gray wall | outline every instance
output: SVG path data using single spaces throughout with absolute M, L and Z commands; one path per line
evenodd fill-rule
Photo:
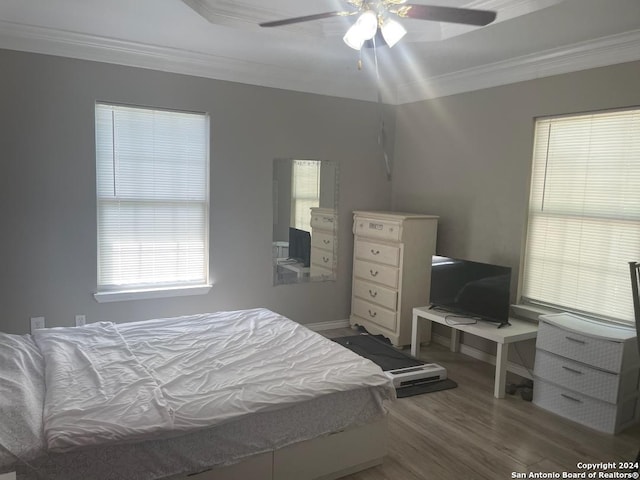
M 639 62 L 552 77 L 385 109 L 391 149 L 395 146 L 393 182 L 388 184 L 376 142 L 379 116 L 377 104 L 257 87 L 106 64 L 0 50 L 0 219 L 0 331 L 27 333 L 30 316 L 44 315 L 49 326 L 72 325 L 74 314 L 85 313 L 88 321 L 125 321 L 218 310 L 266 306 L 305 324 L 347 318 L 350 310 L 351 234 L 351 212 L 355 209 L 389 209 L 440 214 L 438 253 L 509 265 L 514 268 L 514 296 L 524 233 L 534 116 L 640 105 L 640 90 L 637 85 Z M 204 111 L 211 113 L 211 274 L 215 285 L 209 295 L 97 305 L 92 296 L 96 286 L 95 170 L 93 108 L 96 100 Z M 339 256 L 338 282 L 272 287 L 271 254 L 272 218 L 272 160 L 276 158 L 314 158 L 340 161 Z
M 404 105 L 397 108 L 395 156 L 396 162 L 393 181 L 392 206 L 396 210 L 440 215 L 437 248 L 439 254 L 484 262 L 503 264 L 513 268 L 512 295 L 515 300 L 526 225 L 531 160 L 535 117 L 640 105 L 640 61 L 551 77 Z M 479 343 L 481 350 L 488 347 Z
M 45 315 L 48 326 L 72 325 L 75 314 L 87 314 L 87 321 L 127 321 L 200 312 L 266 306 L 304 324 L 349 318 L 351 257 L 352 244 L 351 213 L 354 209 L 389 209 L 391 186 L 386 179 L 377 144 L 378 108 L 375 102 L 362 102 L 265 88 L 133 68 L 56 57 L 0 50 L 0 214 L 2 229 L 0 243 L 0 332 L 28 333 L 30 316 Z M 211 274 L 214 286 L 209 295 L 100 304 L 91 297 L 96 288 L 96 223 L 94 125 L 95 100 L 210 112 L 211 116 Z M 340 162 L 339 251 L 338 281 L 272 287 L 271 250 L 272 226 L 272 159 L 285 157 L 335 160 Z

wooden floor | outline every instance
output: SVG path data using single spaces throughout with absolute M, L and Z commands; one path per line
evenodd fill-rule
M 451 352 L 441 345 L 430 345 L 422 348 L 421 359 L 440 364 L 447 369 L 448 376 L 458 384 L 457 388 L 397 400 L 388 404 L 390 433 L 387 457 L 382 465 L 348 476 L 345 480 L 483 479 L 491 480 L 518 478 L 514 473 L 542 472 L 560 473 L 585 471 L 576 466 L 580 462 L 634 461 L 640 447 L 640 425 L 636 425 L 615 436 L 596 432 L 543 410 L 517 395 L 498 400 L 493 397 L 493 366 L 462 354 Z M 355 334 L 350 328 L 321 332 L 330 337 Z

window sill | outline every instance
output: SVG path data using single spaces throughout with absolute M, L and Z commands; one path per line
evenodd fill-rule
M 538 321 L 540 316 L 541 315 L 557 313 L 561 313 L 559 310 L 547 309 L 542 307 L 536 306 L 529 304 L 512 304 L 511 307 L 512 313 L 515 317 L 522 318 L 528 320 L 534 321 Z
M 212 284 L 194 286 L 152 289 L 109 291 L 105 291 L 94 293 L 95 300 L 99 303 L 117 302 L 122 301 L 150 299 L 176 297 L 181 296 L 204 295 L 208 293 L 212 289 Z
M 512 304 L 512 314 L 516 317 L 538 322 L 540 316 L 550 314 L 569 313 L 603 325 L 612 326 L 610 325 L 634 328 L 633 323 L 626 323 L 622 321 L 617 321 L 592 315 L 586 314 L 583 312 L 575 312 L 568 310 L 557 309 L 550 307 L 530 304 L 526 303 L 527 304 Z

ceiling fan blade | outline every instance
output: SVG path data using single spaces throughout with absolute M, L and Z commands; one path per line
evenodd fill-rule
M 345 16 L 353 14 L 352 12 L 332 11 L 334 12 L 328 12 L 297 17 L 267 22 L 260 23 L 259 25 L 262 27 L 275 27 L 304 22 L 318 20 L 338 16 Z
M 473 25 L 480 26 L 484 26 L 494 21 L 496 17 L 496 12 L 483 10 L 428 5 L 414 4 L 404 4 L 396 13 L 402 17 L 425 20 Z

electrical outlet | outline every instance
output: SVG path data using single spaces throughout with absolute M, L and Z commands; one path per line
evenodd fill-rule
M 86 316 L 84 315 L 75 315 L 75 325 L 78 326 L 84 326 L 86 322 Z
M 31 333 L 33 334 L 36 329 L 41 329 L 45 328 L 45 318 L 44 316 L 40 316 L 38 317 L 31 317 Z

